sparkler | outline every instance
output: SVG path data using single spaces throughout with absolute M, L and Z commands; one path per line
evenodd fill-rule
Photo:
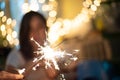
M 66 52 L 59 49 L 60 50 L 56 50 L 52 49 L 47 41 L 44 43 L 44 46 L 38 45 L 40 44 L 33 39 L 35 38 L 31 38 L 31 40 L 35 42 L 36 46 L 37 44 L 38 46 L 39 47 L 37 52 L 34 52 L 38 54 L 36 55 L 43 55 L 41 56 L 36 57 L 38 58 L 34 58 L 33 62 L 37 62 L 41 60 L 45 60 L 45 68 L 51 67 L 52 63 L 53 64 L 56 70 L 60 70 L 59 66 L 58 65 L 57 61 L 64 58 L 65 56 L 69 56 L 70 58 L 70 60 L 75 60 L 73 61 L 77 60 L 77 57 L 75 57 L 71 54 Z M 78 51 L 77 49 L 76 52 Z M 39 65 L 34 65 L 37 66 Z M 33 68 L 35 68 L 34 66 Z
M 60 50 L 55 50 L 52 48 L 51 47 L 48 42 L 49 41 L 45 41 L 43 46 L 41 46 L 37 41 L 36 42 L 32 36 L 31 41 L 32 41 L 38 46 L 38 50 L 33 53 L 36 53 L 38 56 L 34 58 L 32 62 L 34 63 L 28 68 L 19 69 L 18 71 L 20 74 L 24 74 L 24 76 L 28 75 L 30 70 L 34 70 L 34 71 L 38 69 L 36 68 L 40 66 L 40 61 L 44 61 L 45 67 L 46 70 L 48 67 L 52 67 L 52 64 L 56 70 L 60 70 L 60 68 L 58 64 L 59 61 L 62 60 L 71 59 L 69 60 L 76 61 L 77 59 L 77 57 L 73 56 L 73 54 L 68 53 L 65 51 L 63 51 L 59 49 Z M 63 64 L 66 66 L 69 64 L 65 63 Z M 80 50 L 76 50 L 73 52 L 77 52 Z

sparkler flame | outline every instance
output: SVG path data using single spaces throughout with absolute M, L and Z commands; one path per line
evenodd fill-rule
M 44 44 L 44 46 L 39 45 L 39 43 L 35 41 L 33 37 L 30 39 L 35 42 L 36 46 L 37 44 L 38 46 L 39 47 L 37 52 L 34 53 L 37 53 L 39 55 L 40 54 L 43 56 L 40 56 L 34 59 L 33 62 L 37 62 L 44 59 L 45 61 L 45 68 L 51 67 L 52 65 L 53 64 L 56 70 L 60 70 L 59 66 L 58 65 L 57 60 L 58 60 L 65 57 L 66 56 L 70 56 L 71 58 L 70 59 L 75 61 L 76 59 L 77 61 L 77 57 L 73 57 L 73 55 L 64 51 L 63 51 L 59 49 L 60 50 L 55 50 L 48 45 L 50 44 L 46 41 Z M 35 68 L 34 66 L 33 68 Z
M 38 46 L 38 50 L 33 53 L 36 53 L 38 56 L 34 58 L 32 62 L 36 64 L 33 64 L 32 68 L 31 69 L 31 70 L 35 70 L 34 71 L 38 69 L 36 68 L 40 66 L 40 61 L 44 61 L 45 66 L 46 70 L 48 67 L 52 67 L 52 64 L 56 70 L 60 70 L 58 63 L 59 60 L 64 59 L 67 57 L 65 56 L 69 57 L 70 60 L 75 61 L 79 58 L 75 57 L 71 54 L 66 52 L 59 49 L 60 50 L 55 50 L 52 48 L 51 47 L 48 42 L 47 40 L 44 44 L 44 46 L 41 46 L 37 41 L 36 42 L 32 36 L 31 41 L 32 41 Z M 18 70 L 19 73 L 22 74 L 28 70 L 24 68 L 20 70 Z M 80 50 L 75 50 L 75 52 L 78 52 Z M 67 65 L 67 63 L 63 63 L 65 64 L 66 67 Z

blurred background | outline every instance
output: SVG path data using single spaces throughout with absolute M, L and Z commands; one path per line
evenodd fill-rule
M 23 15 L 31 10 L 36 11 L 37 11 L 43 14 L 47 20 L 47 25 L 49 29 L 48 36 L 48 38 L 50 42 L 53 46 L 56 46 L 61 48 L 66 51 L 71 53 L 75 50 L 79 50 L 77 54 L 79 62 L 87 60 L 98 60 L 102 65 L 107 74 L 111 80 L 120 80 L 120 24 L 119 26 L 120 20 L 120 0 L 0 0 L 0 69 L 3 70 L 5 65 L 5 63 L 7 56 L 11 50 L 15 47 L 19 47 L 19 42 L 18 38 L 19 30 L 19 26 L 21 19 Z

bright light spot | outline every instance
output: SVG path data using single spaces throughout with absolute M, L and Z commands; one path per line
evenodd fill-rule
M 12 23 L 12 19 L 10 18 L 8 18 L 7 21 L 7 25 L 10 25 Z
M 50 43 L 52 44 L 58 40 L 59 39 L 59 35 L 57 35 L 54 31 L 53 33 L 52 31 L 48 34 Z M 53 37 L 53 35 L 54 35 L 54 36 Z
M 6 37 L 9 42 L 13 39 L 12 38 L 10 34 L 8 34 L 7 37 Z
M 29 6 L 29 4 L 28 3 L 24 3 L 22 6 L 22 9 L 23 13 L 26 13 L 30 11 Z
M 33 62 L 35 62 L 39 59 L 36 58 L 34 58 Z M 34 38 L 30 39 L 33 40 L 33 39 Z
M 75 61 L 79 58 L 76 57 L 72 58 L 71 59 Z
M 6 31 L 2 31 L 2 36 L 6 36 Z
M 40 64 L 35 65 L 32 69 L 32 70 L 36 71 L 38 69 L 36 68 L 40 66 Z
M 14 40 L 14 45 L 19 45 L 19 40 L 17 39 Z
M 21 69 L 18 69 L 18 73 L 21 74 L 25 72 L 25 68 Z
M 56 19 L 56 17 L 49 17 L 47 21 L 50 22 L 54 22 Z
M 37 2 L 37 0 L 31 0 L 30 9 L 30 10 L 34 11 L 38 11 L 39 10 L 39 6 Z
M 12 32 L 12 37 L 15 38 L 17 37 L 17 32 L 15 31 Z
M 70 27 L 71 25 L 71 21 L 67 19 L 66 19 L 63 21 L 64 27 Z
M 96 0 L 94 2 L 94 3 L 96 6 L 100 6 L 100 1 Z
M 46 1 L 44 0 L 39 0 L 39 3 L 44 3 Z
M 5 14 L 4 13 L 2 10 L 0 13 L 0 17 L 1 17 Z
M 36 67 L 33 67 L 32 70 L 36 71 Z
M 98 8 L 94 5 L 91 5 L 91 10 L 96 11 L 97 9 Z
M 62 29 L 61 31 L 62 27 L 61 29 L 62 23 L 60 21 L 56 21 L 51 27 L 49 31 L 48 38 L 49 36 L 49 42 L 50 40 L 51 44 L 57 41 L 61 35 L 63 35 L 62 31 L 61 33 Z M 54 36 L 53 37 L 53 35 L 54 35 Z
M 3 23 L 0 28 L 2 30 L 0 31 L 5 31 L 5 25 Z
M 52 6 L 50 5 L 46 5 L 46 4 L 42 6 L 42 10 L 44 11 L 48 11 L 52 9 Z
M 63 24 L 59 21 L 56 21 L 54 24 L 54 25 L 59 27 L 59 29 L 62 25 Z
M 79 52 L 81 50 L 76 50 L 78 49 L 74 50 L 75 52 Z
M 7 18 L 8 17 L 4 16 L 2 18 L 2 22 L 5 22 Z
M 53 25 L 53 21 L 57 20 L 56 19 L 56 17 L 49 17 L 47 20 L 47 26 L 50 27 Z
M 51 17 L 55 17 L 57 14 L 58 13 L 54 10 L 53 10 L 49 12 L 49 16 Z

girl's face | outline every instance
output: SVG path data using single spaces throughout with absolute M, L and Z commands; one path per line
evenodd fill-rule
M 30 31 L 31 29 L 30 34 L 30 39 L 32 36 L 35 40 L 36 41 L 41 45 L 43 45 L 45 40 L 46 40 L 45 27 L 46 23 L 45 25 L 42 20 L 41 20 L 37 17 L 33 17 L 31 20 L 30 24 L 31 28 Z M 36 44 L 32 42 L 34 48 L 38 47 L 37 46 Z M 35 50 L 36 50 L 36 49 L 35 48 Z

